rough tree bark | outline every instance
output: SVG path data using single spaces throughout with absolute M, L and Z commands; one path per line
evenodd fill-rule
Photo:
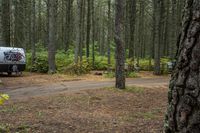
M 108 30 L 107 28 L 108 32 L 107 39 L 107 49 L 108 63 L 108 71 L 110 71 L 111 59 L 111 49 L 110 45 L 111 41 L 111 34 L 112 30 L 111 25 L 111 0 L 108 0 L 108 24 L 107 22 L 108 28 L 107 26 Z
M 154 5 L 154 9 L 155 19 L 154 17 L 155 21 L 155 30 L 154 34 L 155 32 L 154 38 L 155 36 L 154 40 L 155 38 L 154 43 L 154 63 L 155 61 L 154 66 L 154 73 L 155 75 L 159 75 L 161 74 L 160 67 L 160 42 L 161 38 L 160 40 L 161 34 L 161 22 L 160 24 L 161 20 L 161 0 L 155 0 L 153 1 Z
M 49 7 L 48 12 L 49 12 L 48 15 L 49 15 L 48 20 L 48 26 L 49 30 L 48 37 L 48 57 L 49 69 L 49 73 L 55 73 L 56 71 L 55 58 L 56 50 L 56 46 L 55 48 L 56 44 L 55 45 L 56 41 L 56 20 L 57 4 L 57 0 L 48 0 L 48 9 Z
M 35 3 L 36 5 L 35 0 L 31 0 L 31 8 L 32 6 L 31 11 L 31 53 L 32 57 L 31 58 L 31 62 L 32 68 L 35 63 L 36 53 L 36 48 L 35 43 L 36 37 L 35 32 L 36 34 L 36 20 L 35 22 L 36 18 L 36 16 Z
M 91 24 L 91 9 L 90 11 L 91 7 L 91 0 L 87 0 L 87 5 L 88 3 L 87 8 L 88 6 L 87 12 L 88 10 L 87 15 L 87 30 L 86 45 L 86 56 L 88 61 L 89 61 L 90 49 L 90 44 L 89 46 L 90 42 L 90 38 Z
M 129 12 L 130 16 L 130 39 L 129 54 L 129 58 L 132 58 L 134 61 L 134 54 L 135 56 L 134 49 L 134 40 L 135 42 L 134 38 L 135 28 L 136 18 L 135 20 L 136 16 L 136 0 L 129 0 L 130 5 L 129 7 L 130 9 L 129 10 L 130 14 Z
M 92 34 L 93 32 L 92 37 L 92 65 L 94 69 L 95 63 L 95 31 L 96 33 L 95 28 L 95 12 L 94 5 L 95 7 L 94 2 L 93 0 L 92 0 L 91 4 L 92 16 Z
M 166 117 L 165 126 L 165 133 L 200 133 L 200 0 L 186 0 L 185 7 L 185 12 L 183 17 L 181 33 L 178 40 L 177 61 L 175 69 L 173 73 L 172 78 L 170 84 L 168 98 L 168 103 L 169 103 Z
M 10 16 L 10 0 L 2 0 L 2 13 L 1 17 L 2 25 L 2 38 L 5 44 L 3 45 L 6 46 L 10 46 L 10 21 L 11 23 Z
M 81 0 L 77 0 L 77 9 L 76 24 L 77 24 L 76 27 L 76 38 L 75 53 L 75 59 L 74 60 L 75 64 L 78 64 L 79 60 L 80 47 L 79 49 L 81 41 Z
M 116 0 L 115 6 L 116 10 L 115 23 L 115 35 L 116 51 L 116 88 L 123 89 L 125 88 L 125 57 L 125 47 L 124 43 L 122 39 L 123 38 L 122 34 L 123 26 L 123 18 L 124 4 L 124 0 Z

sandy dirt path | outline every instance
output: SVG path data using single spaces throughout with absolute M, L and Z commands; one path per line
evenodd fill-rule
M 86 90 L 103 88 L 108 87 L 113 87 L 115 83 L 114 80 L 106 81 L 92 81 L 82 80 L 78 81 L 74 80 L 76 81 L 71 81 L 57 82 L 55 83 L 50 81 L 48 84 L 34 84 L 29 86 L 21 84 L 18 86 L 12 86 L 6 85 L 6 81 L 4 81 L 4 87 L 1 87 L 0 91 L 4 93 L 6 93 L 10 95 L 11 99 L 15 99 L 28 98 L 38 96 L 46 96 L 55 94 L 68 92 L 75 91 Z M 167 77 L 159 77 L 155 78 L 141 78 L 131 79 L 127 79 L 126 84 L 128 86 L 132 86 L 148 88 L 167 88 L 169 82 L 169 78 Z

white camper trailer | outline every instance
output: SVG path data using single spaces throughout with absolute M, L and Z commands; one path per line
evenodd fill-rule
M 0 47 L 0 72 L 6 72 L 10 75 L 11 75 L 13 71 L 14 72 L 18 73 L 21 72 L 25 70 L 26 63 L 26 59 L 24 49 L 20 48 L 8 47 Z

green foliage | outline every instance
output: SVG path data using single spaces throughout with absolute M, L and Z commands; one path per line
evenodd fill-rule
M 78 63 L 78 64 L 73 63 L 67 66 L 64 70 L 64 72 L 72 75 L 78 75 L 85 74 L 90 73 L 88 72 L 92 69 L 91 68 L 89 64 L 85 59 L 82 63 Z
M 57 71 L 60 72 L 64 72 L 66 68 L 66 67 L 70 66 L 73 62 L 74 58 L 73 52 L 74 51 L 70 50 L 66 53 L 65 51 L 58 51 L 56 55 L 56 63 Z
M 9 99 L 9 96 L 6 94 L 0 94 L 0 105 L 2 105 L 5 101 Z
M 37 55 L 35 59 L 35 62 L 32 66 L 31 61 L 31 54 L 27 54 L 27 70 L 30 71 L 34 72 L 47 73 L 48 71 L 48 61 L 47 52 L 39 52 L 41 53 L 37 53 Z
M 106 73 L 104 75 L 105 78 L 114 78 L 115 76 L 115 72 L 111 72 L 113 71 Z
M 127 74 L 127 78 L 135 78 L 139 77 L 136 72 L 135 72 L 131 71 L 133 72 L 128 72 Z
M 56 67 L 58 72 L 62 73 L 62 72 L 74 74 L 81 74 L 88 73 L 90 69 L 91 70 L 102 70 L 104 71 L 108 69 L 108 67 L 113 71 L 115 70 L 115 64 L 114 53 L 112 50 L 111 55 L 111 64 L 112 65 L 108 66 L 108 59 L 107 56 L 102 56 L 97 52 L 95 52 L 95 56 L 94 67 L 92 64 L 92 60 L 91 56 L 89 59 L 89 63 L 85 60 L 87 60 L 85 56 L 83 56 L 83 62 L 76 65 L 74 63 L 74 52 L 72 47 L 71 49 L 66 52 L 63 50 L 58 50 L 56 54 Z M 30 71 L 34 72 L 47 73 L 48 71 L 48 55 L 47 51 L 45 51 L 43 46 L 42 45 L 38 43 L 38 51 L 36 54 L 35 64 L 32 67 L 31 62 L 31 53 L 29 52 L 25 55 L 27 55 L 27 70 Z M 147 59 L 141 59 L 139 60 L 139 64 L 140 70 L 145 71 L 152 71 L 154 67 L 154 61 L 155 60 L 146 58 Z M 167 73 L 167 63 L 171 60 L 168 58 L 161 58 L 161 65 L 162 73 Z M 128 66 L 128 71 L 134 71 L 134 65 L 136 64 L 136 60 L 134 61 L 131 59 L 127 59 L 126 62 Z M 109 74 L 105 74 L 105 77 L 111 78 L 115 77 L 115 73 L 107 73 Z M 127 77 L 133 78 L 138 76 L 134 73 L 129 73 L 128 72 Z M 84 55 L 85 53 L 85 48 L 83 51 Z
M 102 56 L 98 55 L 95 57 L 95 60 L 93 70 L 107 70 L 108 66 L 108 59 L 106 56 Z M 114 64 L 114 58 L 111 58 L 111 66 L 109 66 L 112 70 L 113 69 L 116 68 L 114 66 L 115 62 Z M 93 62 L 92 61 L 90 58 L 91 61 L 89 62 Z
M 130 71 L 132 72 L 127 72 L 126 75 L 127 78 L 137 78 L 138 76 L 136 72 Z M 115 76 L 115 72 L 111 71 L 112 72 L 108 72 L 104 74 L 104 77 L 107 78 L 114 78 Z
M 132 71 L 134 70 L 134 66 L 135 64 L 133 60 L 131 59 L 127 59 L 126 62 L 128 66 L 128 68 L 131 72 Z
M 9 125 L 8 124 L 4 125 L 5 124 L 0 124 L 0 133 L 9 133 L 10 129 L 9 130 Z

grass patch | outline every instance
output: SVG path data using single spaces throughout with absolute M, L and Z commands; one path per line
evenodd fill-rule
M 38 111 L 36 115 L 38 119 L 39 118 L 42 118 L 44 116 L 44 112 L 40 111 Z
M 23 107 L 20 107 L 13 105 L 12 106 L 3 108 L 0 110 L 1 113 L 8 113 L 13 114 L 19 111 L 19 110 L 23 110 Z
M 10 125 L 8 124 L 0 124 L 0 133 L 8 133 L 10 130 Z
M 121 118 L 122 121 L 132 122 L 139 118 L 141 118 L 147 120 L 155 119 L 156 118 L 156 114 L 152 112 L 138 112 L 133 114 L 127 115 Z
M 17 128 L 17 132 L 24 133 L 29 133 L 31 128 L 29 125 L 23 124 L 18 127 Z
M 143 93 L 144 92 L 144 88 L 138 87 L 126 87 L 126 89 L 120 89 L 122 90 L 112 87 L 108 88 L 104 88 L 107 90 L 109 90 L 119 92 L 124 92 L 137 93 Z
M 115 72 L 110 72 L 103 74 L 104 78 L 114 78 L 115 76 Z
M 143 113 L 139 113 L 137 114 L 145 119 L 145 120 L 152 119 L 156 118 L 156 115 L 152 112 L 145 112 Z
M 135 72 L 128 72 L 127 74 L 127 78 L 139 78 L 138 74 Z

